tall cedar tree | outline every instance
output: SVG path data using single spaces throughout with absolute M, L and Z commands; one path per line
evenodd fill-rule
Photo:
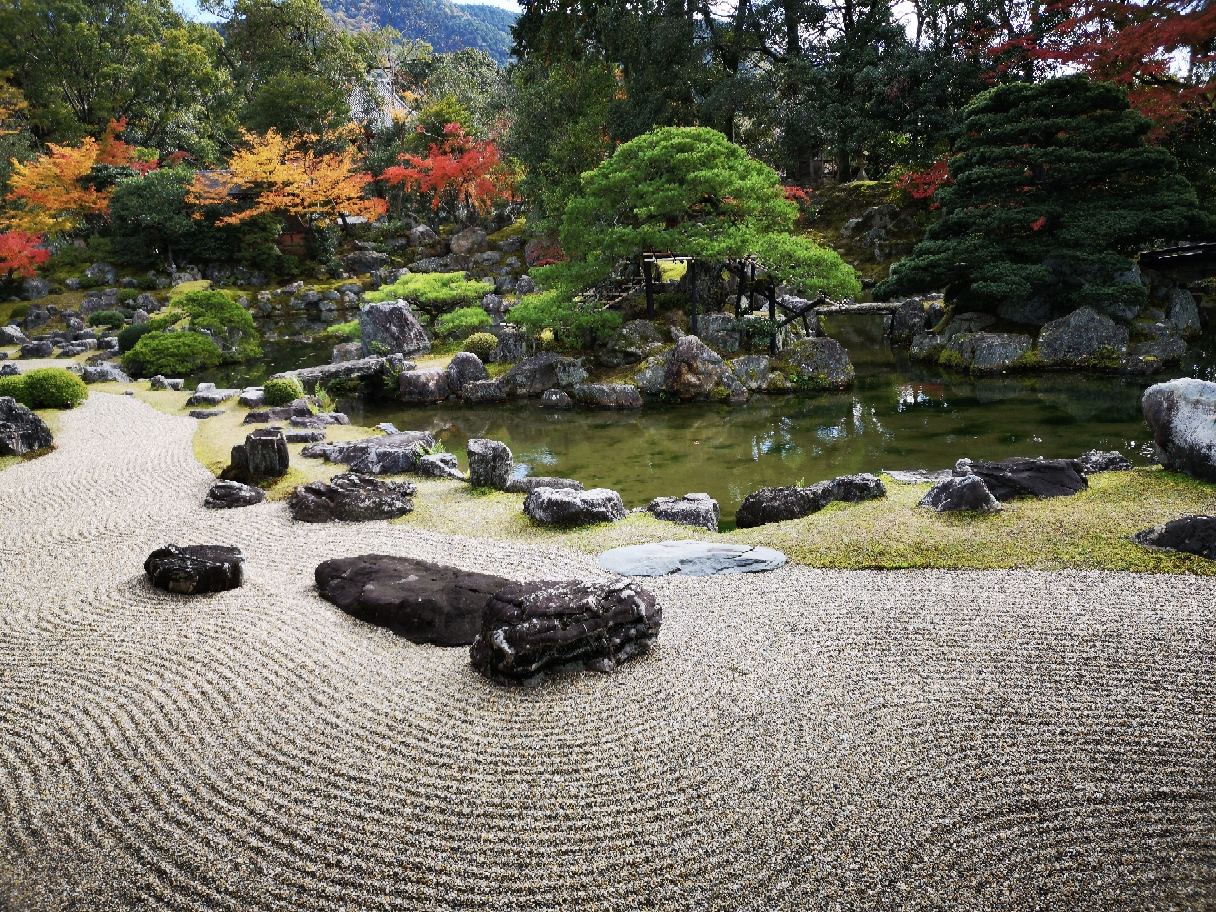
M 954 184 L 937 192 L 942 214 L 910 256 L 892 267 L 891 276 L 875 289 L 881 298 L 945 288 L 948 300 L 964 308 L 993 311 L 1007 318 L 1035 324 L 1085 305 L 1119 318 L 1130 319 L 1145 303 L 1145 289 L 1132 279 L 1135 253 L 1160 241 L 1183 240 L 1202 232 L 1206 222 L 1198 213 L 1196 196 L 1169 151 L 1144 142 L 1152 122 L 1129 109 L 1126 89 L 1072 75 L 1034 85 L 1012 84 L 985 91 L 967 108 L 963 134 L 948 165 Z

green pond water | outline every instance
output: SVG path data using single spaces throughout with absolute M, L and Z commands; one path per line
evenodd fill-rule
M 464 443 L 473 436 L 504 440 L 513 451 L 518 475 L 554 475 L 579 479 L 586 486 L 619 490 L 628 507 L 639 506 L 656 496 L 704 491 L 720 501 L 724 520 L 731 517 L 742 498 L 759 487 L 813 482 L 843 474 L 888 469 L 947 469 L 960 457 L 991 460 L 1012 456 L 1070 457 L 1094 448 L 1120 450 L 1139 465 L 1151 462 L 1151 438 L 1138 402 L 1147 384 L 1178 375 L 1216 380 L 1216 338 L 1200 339 L 1174 372 L 1150 379 L 1059 372 L 974 379 L 913 362 L 881 340 L 881 317 L 852 317 L 836 319 L 826 330 L 845 345 L 858 372 L 855 388 L 843 393 L 755 397 L 745 405 L 651 405 L 633 413 L 575 410 L 557 412 L 540 408 L 536 399 L 484 407 L 444 406 L 417 408 L 339 403 L 354 419 L 370 424 L 391 420 L 401 430 L 429 430 L 464 461 Z M 326 360 L 304 350 L 288 349 L 272 370 L 301 366 L 289 360 Z

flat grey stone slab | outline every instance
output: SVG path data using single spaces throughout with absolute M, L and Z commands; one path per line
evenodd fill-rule
M 787 560 L 783 553 L 769 548 L 689 540 L 680 540 L 616 548 L 602 553 L 599 558 L 599 565 L 604 569 L 625 576 L 661 576 L 677 573 L 696 576 L 768 571 L 781 567 Z
M 883 470 L 882 474 L 887 476 L 896 482 L 906 484 L 935 484 L 953 477 L 953 472 L 949 469 L 935 471 L 919 470 Z

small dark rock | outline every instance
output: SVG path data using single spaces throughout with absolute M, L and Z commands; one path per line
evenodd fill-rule
M 51 342 L 45 341 L 35 341 L 22 344 L 20 348 L 21 356 L 27 358 L 46 358 L 51 357 L 54 348 Z
M 310 429 L 298 430 L 287 430 L 284 435 L 285 439 L 288 444 L 310 444 L 324 441 L 326 438 L 326 432 L 322 429 Z
M 832 501 L 856 502 L 886 497 L 886 486 L 876 477 L 866 472 L 854 475 L 843 476 L 820 482 L 805 488 L 794 486 L 763 488 L 745 497 L 736 513 L 736 522 L 739 528 L 749 528 L 765 524 L 804 517 L 820 510 Z
M 239 548 L 213 545 L 176 546 L 169 545 L 151 553 L 145 562 L 144 568 L 152 585 L 166 591 L 183 594 L 199 594 L 224 591 L 240 587 L 243 580 L 244 559 Z
M 1140 532 L 1132 536 L 1133 541 L 1143 546 L 1194 554 L 1209 560 L 1216 560 L 1216 517 L 1203 515 L 1192 515 L 1173 520 L 1164 525 Z
M 297 487 L 288 500 L 288 505 L 294 519 L 301 522 L 322 523 L 336 520 L 353 522 L 394 518 L 405 515 L 414 510 L 411 498 L 417 488 L 412 482 L 390 482 L 369 476 L 350 473 L 336 475 L 329 482 L 319 481 Z
M 938 512 L 953 512 L 962 511 L 988 513 L 1000 511 L 1001 506 L 980 477 L 975 475 L 951 477 L 938 483 L 920 500 L 919 505 L 931 508 Z
M 259 503 L 265 500 L 265 493 L 258 488 L 229 480 L 218 480 L 209 490 L 204 502 L 204 507 L 215 509 L 227 509 L 248 506 Z
M 221 409 L 193 409 L 187 414 L 193 418 L 203 420 L 224 415 L 225 411 Z
M 0 397 L 0 456 L 19 456 L 41 449 L 47 448 L 53 445 L 53 435 L 46 423 L 36 414 L 10 397 Z

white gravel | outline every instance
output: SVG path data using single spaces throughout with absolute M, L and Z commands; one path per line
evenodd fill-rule
M 321 559 L 367 552 L 398 553 L 521 578 L 601 575 L 593 556 L 379 524 L 294 526 L 281 503 L 213 513 L 200 506 L 211 477 L 192 457 L 193 420 L 168 417 L 137 401 L 95 392 L 82 408 L 64 415 L 56 453 L 0 472 L 0 909 L 419 910 L 1204 909 L 1216 904 L 1216 580 L 1103 573 L 828 572 L 796 567 L 747 577 L 653 580 L 666 614 L 657 650 L 611 676 L 569 675 L 524 692 L 493 686 L 468 670 L 466 650 L 418 646 L 350 618 L 314 595 L 311 571 Z M 236 544 L 248 555 L 248 582 L 236 592 L 192 599 L 150 590 L 141 577 L 144 556 L 166 542 Z

